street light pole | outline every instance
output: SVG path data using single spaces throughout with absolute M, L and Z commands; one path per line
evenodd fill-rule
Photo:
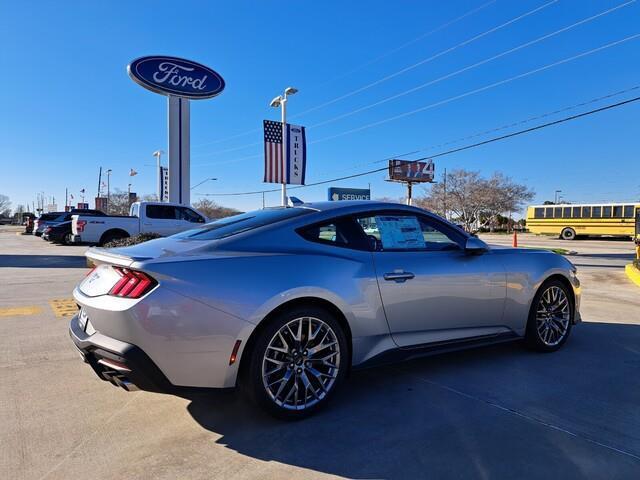
M 558 204 L 559 196 L 558 194 L 562 192 L 562 190 L 555 190 L 554 203 L 554 204 Z
M 215 181 L 218 179 L 216 178 L 206 178 L 206 179 L 195 185 L 196 186 L 191 187 L 191 191 L 192 190 L 208 181 Z
M 281 106 L 282 136 L 282 160 L 281 164 L 282 186 L 281 204 L 285 207 L 287 206 L 287 193 L 286 189 L 287 183 L 287 162 L 288 142 L 287 135 L 286 112 L 286 105 L 288 98 L 288 96 L 293 95 L 299 91 L 295 88 L 291 87 L 287 87 L 282 95 L 275 98 L 271 101 L 270 106 L 276 108 Z
M 161 156 L 164 152 L 162 150 L 158 150 L 152 153 L 155 158 L 156 156 L 157 164 L 157 200 L 162 202 L 162 183 L 163 179 L 161 177 Z

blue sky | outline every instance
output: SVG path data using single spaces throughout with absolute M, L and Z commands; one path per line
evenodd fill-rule
M 218 98 L 191 102 L 192 185 L 213 176 L 219 178 L 192 191 L 192 202 L 201 194 L 260 190 L 274 187 L 262 183 L 262 119 L 278 119 L 279 111 L 267 107 L 270 100 L 290 84 L 301 90 L 287 105 L 291 116 L 327 102 L 448 49 L 549 2 L 545 0 L 498 0 L 457 22 L 430 35 L 426 33 L 482 5 L 488 0 L 435 1 L 301 2 L 291 3 L 264 1 L 204 2 L 122 1 L 100 2 L 0 2 L 0 62 L 4 67 L 0 79 L 0 192 L 9 196 L 14 205 L 34 201 L 38 191 L 54 196 L 62 207 L 66 187 L 78 198 L 80 189 L 86 188 L 88 199 L 96 195 L 98 166 L 113 169 L 112 188 L 126 189 L 129 181 L 140 195 L 155 189 L 154 150 L 166 149 L 166 99 L 134 84 L 126 74 L 126 65 L 137 56 L 163 53 L 199 61 L 221 73 L 228 86 Z M 520 20 L 359 93 L 290 120 L 308 127 L 308 183 L 381 166 L 370 162 L 420 148 L 429 147 L 545 113 L 640 84 L 640 38 L 403 118 L 344 135 L 337 135 L 501 81 L 640 32 L 640 1 L 546 40 L 394 100 L 314 128 L 318 124 L 456 71 L 625 2 L 617 1 L 559 0 Z M 539 200 L 552 199 L 556 188 L 571 202 L 639 200 L 640 194 L 640 102 L 571 123 L 438 159 L 435 172 L 457 168 L 481 170 L 486 176 L 497 170 L 533 187 Z M 371 187 L 373 197 L 401 197 L 404 192 L 400 185 L 387 182 L 383 173 L 296 191 L 303 200 L 326 199 L 327 186 Z M 244 210 L 261 207 L 261 195 L 213 198 L 220 203 Z M 638 90 L 585 108 L 639 95 Z M 279 193 L 266 194 L 267 205 L 278 204 Z M 140 173 L 132 179 L 127 175 L 131 167 Z M 444 150 L 436 147 L 419 156 Z

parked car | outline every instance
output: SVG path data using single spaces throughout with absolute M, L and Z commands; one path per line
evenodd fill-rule
M 43 233 L 45 228 L 52 223 L 58 218 L 66 212 L 50 212 L 41 214 L 34 222 L 34 226 L 33 233 L 37 236 L 41 236 Z
M 84 209 L 75 209 L 58 217 L 46 227 L 43 233 L 43 239 L 46 240 L 67 245 L 71 243 L 72 216 L 80 214 L 86 217 L 103 217 L 107 215 L 100 210 Z
M 342 201 L 305 204 L 287 208 L 266 209 L 229 217 L 172 236 L 129 247 L 110 249 L 90 248 L 86 254 L 97 266 L 73 291 L 81 311 L 70 321 L 70 336 L 84 358 L 101 378 L 129 390 L 141 389 L 181 394 L 196 388 L 229 388 L 239 386 L 260 405 L 279 417 L 302 417 L 315 411 L 328 401 L 351 369 L 450 350 L 522 339 L 531 347 L 547 353 L 561 348 L 575 323 L 579 321 L 580 285 L 575 268 L 566 258 L 548 251 L 492 247 L 432 213 L 405 205 L 364 201 Z
M 149 202 L 136 202 L 131 205 L 129 216 L 105 216 L 99 219 L 89 218 L 81 214 L 73 217 L 71 242 L 103 245 L 113 240 L 130 237 L 142 233 L 157 233 L 163 236 L 168 236 L 194 227 L 194 224 L 204 224 L 207 217 L 191 207 L 171 203 Z
M 45 230 L 42 237 L 45 240 L 60 244 L 67 245 L 70 243 L 71 231 L 71 226 L 72 220 L 66 221 L 50 225 Z

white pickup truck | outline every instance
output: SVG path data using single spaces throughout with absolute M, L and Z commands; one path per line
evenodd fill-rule
M 206 223 L 207 219 L 203 214 L 190 207 L 178 204 L 154 202 L 136 202 L 131 205 L 129 216 L 106 216 L 98 217 L 94 216 L 74 215 L 72 219 L 72 228 L 71 243 L 79 243 L 103 245 L 108 242 L 116 239 L 125 238 L 142 233 L 157 233 L 165 237 L 197 226 Z

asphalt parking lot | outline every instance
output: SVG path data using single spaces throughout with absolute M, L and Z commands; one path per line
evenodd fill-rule
M 554 355 L 531 353 L 516 343 L 435 357 L 354 373 L 328 409 L 303 422 L 283 423 L 266 416 L 233 393 L 187 399 L 144 392 L 128 393 L 98 380 L 77 354 L 67 335 L 68 315 L 74 311 L 69 292 L 87 270 L 83 255 L 85 248 L 54 246 L 35 237 L 17 235 L 15 228 L 0 229 L 0 477 L 9 479 L 128 478 L 250 479 L 279 478 L 564 478 L 640 478 L 640 289 L 626 278 L 623 267 L 634 257 L 631 241 L 580 240 L 571 242 L 522 235 L 520 245 L 565 247 L 578 253 L 568 258 L 577 265 L 583 286 L 582 324 L 575 328 L 566 346 Z M 510 236 L 485 236 L 490 243 L 511 244 Z

